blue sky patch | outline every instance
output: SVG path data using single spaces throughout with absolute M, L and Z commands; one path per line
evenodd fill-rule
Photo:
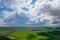
M 29 9 L 26 7 L 23 8 L 24 11 L 28 11 Z
M 32 0 L 31 4 L 33 4 L 38 0 Z

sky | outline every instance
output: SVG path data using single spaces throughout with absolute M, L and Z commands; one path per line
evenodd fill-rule
M 0 0 L 0 27 L 40 27 L 44 26 L 51 27 L 55 27 L 56 25 L 56 27 L 59 26 L 60 26 L 60 0 Z

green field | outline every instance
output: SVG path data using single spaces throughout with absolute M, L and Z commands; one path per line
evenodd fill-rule
M 44 29 L 32 28 L 15 28 L 11 29 L 0 29 L 0 40 L 56 40 L 60 40 L 60 29 Z M 7 39 L 7 38 L 8 38 L 9 39 Z

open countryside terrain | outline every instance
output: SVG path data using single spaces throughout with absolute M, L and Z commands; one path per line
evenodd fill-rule
M 18 27 L 14 28 L 15 27 L 11 28 L 13 27 L 10 27 L 6 28 L 0 28 L 0 40 L 60 40 L 60 28 L 33 28 L 35 27 L 31 28 L 25 28 L 27 27 L 21 28 Z

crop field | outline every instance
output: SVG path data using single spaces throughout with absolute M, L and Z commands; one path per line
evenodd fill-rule
M 5 28 L 0 28 L 0 40 L 60 40 L 60 29 L 45 29 L 33 28 L 11 28 L 13 29 Z

